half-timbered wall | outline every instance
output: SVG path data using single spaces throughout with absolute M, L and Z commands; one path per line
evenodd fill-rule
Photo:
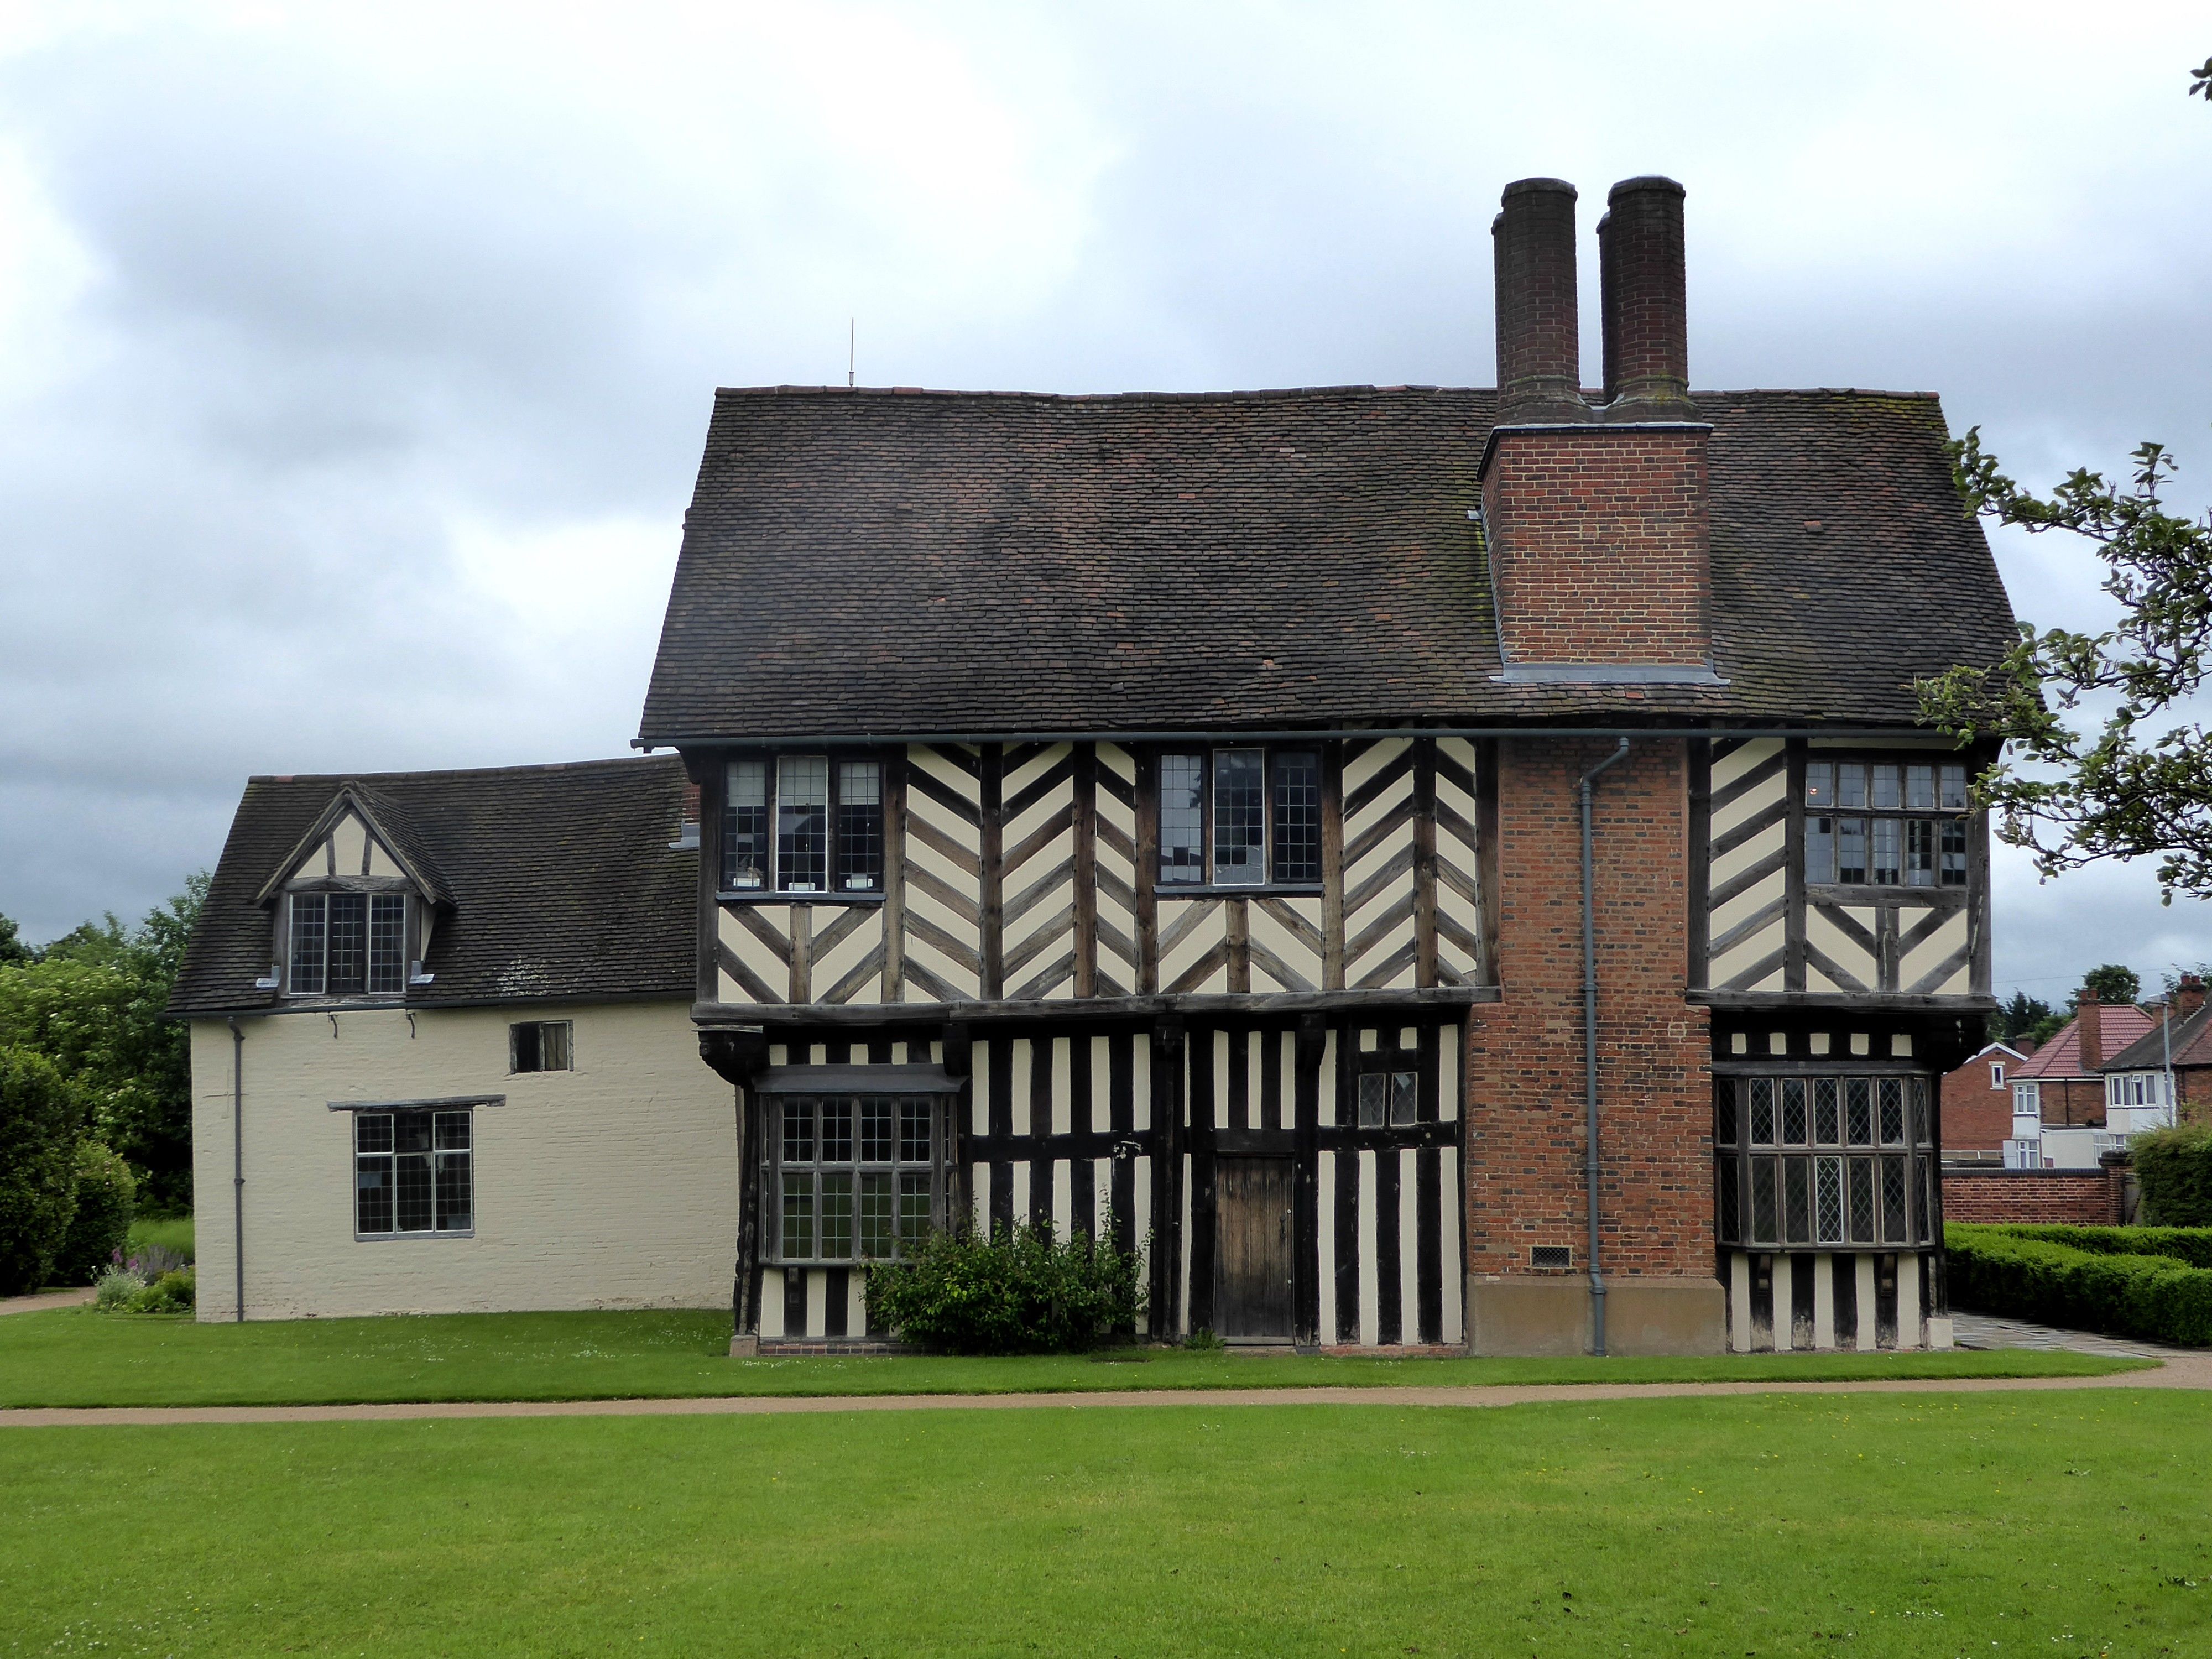
M 961 1209 L 978 1231 L 1023 1220 L 1149 1251 L 1155 1335 L 1176 1336 L 1222 1323 L 1218 1257 L 1220 1176 L 1229 1160 L 1279 1161 L 1291 1170 L 1295 1214 L 1288 1267 L 1295 1328 L 1284 1334 L 1304 1346 L 1455 1345 L 1463 1341 L 1461 1133 L 1464 1029 L 1429 1018 L 1422 1025 L 1239 1020 L 1170 1031 L 1070 1027 L 974 1039 L 953 1156 Z M 764 1344 L 830 1343 L 866 1340 L 865 1267 L 784 1267 L 760 1266 L 758 1335 Z M 941 1042 L 872 1039 L 771 1043 L 770 1066 L 941 1062 Z M 1419 1079 L 1413 1109 L 1363 1126 L 1358 1108 L 1362 1073 Z
M 708 948 L 702 953 L 701 1000 L 730 1006 L 1036 1003 L 1145 994 L 1274 994 L 1359 990 L 1387 992 L 1488 983 L 1480 863 L 1479 762 L 1474 744 L 1460 739 L 1395 738 L 1323 745 L 1322 879 L 1320 888 L 1182 892 L 1158 884 L 1157 761 L 1149 752 L 1115 744 L 914 744 L 884 758 L 884 890 L 866 895 L 707 894 Z M 721 814 L 709 798 L 703 823 L 717 826 Z
M 1808 884 L 1804 855 L 1806 763 L 1839 751 L 1821 741 L 1756 738 L 1712 744 L 1704 795 L 1708 848 L 1701 968 L 1704 985 L 1714 991 L 1962 997 L 1988 994 L 1986 821 L 1978 813 L 1968 823 L 1968 878 L 1962 886 Z M 1893 750 L 1899 759 L 1955 760 L 1955 751 L 1905 747 Z
M 1948 1316 L 1942 1310 L 1935 1253 L 1831 1252 L 1780 1254 L 1735 1249 L 1721 1252 L 1718 1270 L 1728 1297 L 1728 1342 L 1732 1352 L 1863 1351 L 1950 1347 L 1953 1339 Z

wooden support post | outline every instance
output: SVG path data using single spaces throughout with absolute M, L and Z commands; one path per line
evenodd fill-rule
M 1136 790 L 1136 867 L 1134 878 L 1138 958 L 1135 992 L 1141 996 L 1158 992 L 1158 902 L 1156 888 L 1159 860 L 1159 768 L 1158 753 L 1147 747 L 1134 750 L 1137 770 Z
M 1318 1111 L 1321 1070 L 1326 1052 L 1327 1024 L 1324 1017 L 1310 1013 L 1300 1018 L 1294 1052 L 1293 1112 L 1296 1139 L 1294 1206 L 1295 1266 L 1294 1328 L 1297 1346 L 1311 1348 L 1324 1340 L 1320 1327 Z
M 1150 1082 L 1152 1182 L 1151 1335 L 1155 1341 L 1175 1340 L 1183 1328 L 1181 1297 L 1184 1243 L 1182 1229 L 1184 1143 L 1182 1130 L 1185 1033 L 1179 1018 L 1158 1021 L 1152 1033 Z

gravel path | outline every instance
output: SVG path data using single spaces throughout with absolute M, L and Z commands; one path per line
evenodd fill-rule
M 62 1408 L 0 1410 L 0 1427 L 267 1423 L 570 1417 L 770 1415 L 926 1410 L 1030 1410 L 1056 1408 L 1334 1405 L 1494 1407 L 1532 1403 L 1732 1395 L 2045 1391 L 2113 1388 L 2212 1389 L 2212 1355 L 2193 1353 L 2152 1369 L 2105 1376 L 1663 1384 L 1346 1388 L 1334 1387 L 1183 1390 L 1129 1390 L 1049 1394 L 772 1397 L 746 1396 L 569 1401 L 446 1402 L 276 1407 Z
M 94 1300 L 97 1293 L 94 1287 L 84 1287 L 44 1291 L 27 1296 L 0 1298 L 0 1316 L 32 1312 L 88 1304 Z

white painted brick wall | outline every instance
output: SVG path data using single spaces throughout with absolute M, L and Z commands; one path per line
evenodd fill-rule
M 380 1010 L 337 1014 L 291 1013 L 244 1019 L 246 1308 L 249 1319 L 520 1310 L 728 1305 L 738 1213 L 733 1090 L 701 1061 L 686 1003 L 673 1002 L 416 1012 L 413 1034 L 404 1012 Z M 357 1241 L 353 1233 L 352 1115 L 329 1109 L 331 1101 L 392 1101 L 498 1094 L 507 1103 L 475 1112 L 475 1235 Z M 234 1318 L 232 1040 L 222 1022 L 195 1021 L 192 1030 L 196 1210 L 201 1320 Z M 574 1072 L 509 1075 L 508 1023 L 523 1013 L 574 1021 Z

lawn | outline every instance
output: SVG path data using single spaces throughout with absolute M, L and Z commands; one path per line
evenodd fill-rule
M 0 1431 L 0 1652 L 137 1654 L 712 1654 L 1929 1655 L 2148 1656 L 2212 1652 L 2212 1417 L 2192 1395 L 2093 1390 L 2038 1395 L 1736 1396 L 1464 1410 L 1325 1406 L 692 1419 L 598 1419 Z
M 727 1357 L 728 1315 L 719 1311 L 504 1314 L 224 1324 L 71 1309 L 0 1319 L 0 1407 L 310 1403 L 441 1400 L 586 1399 L 724 1394 L 804 1395 L 1233 1388 L 1259 1385 L 1522 1383 L 2109 1374 L 2142 1363 L 2028 1352 L 1741 1356 L 1674 1359 L 1507 1359 L 1255 1357 L 1161 1349 L 1089 1357 L 980 1360 L 947 1358 Z

